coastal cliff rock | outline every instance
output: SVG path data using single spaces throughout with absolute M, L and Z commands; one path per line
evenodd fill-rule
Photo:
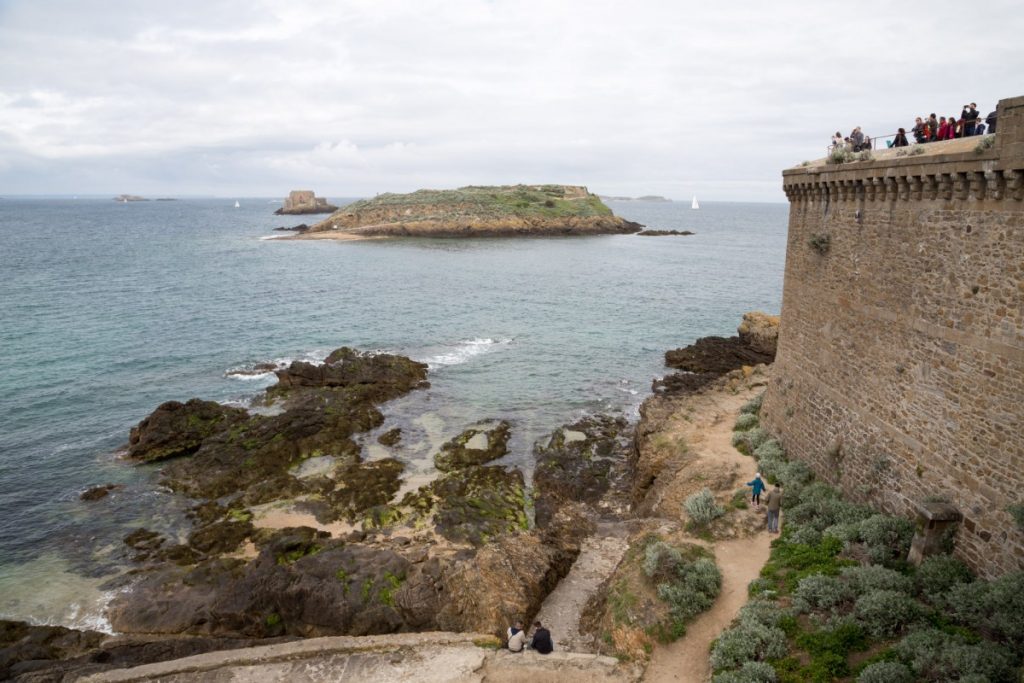
M 129 437 L 128 454 L 130 458 L 146 462 L 151 462 L 193 454 L 198 450 L 204 440 L 223 428 L 231 426 L 247 417 L 243 409 L 227 407 L 212 401 L 192 399 L 185 403 L 170 401 L 163 404 L 131 430 Z
M 461 237 L 531 235 L 575 235 L 637 232 L 642 226 L 614 216 L 610 209 L 584 187 L 553 185 L 530 186 L 518 185 L 488 187 L 472 186 L 442 191 L 422 190 L 409 194 L 384 194 L 346 206 L 295 239 L 311 239 L 335 236 L 406 236 Z
M 330 213 L 336 211 L 338 207 L 328 203 L 326 199 L 321 197 L 316 197 L 314 191 L 304 190 L 293 190 L 285 200 L 283 206 L 275 211 L 275 215 L 296 215 Z
M 736 336 L 726 338 L 714 336 L 699 338 L 691 346 L 665 352 L 665 365 L 684 372 L 667 375 L 653 383 L 652 388 L 657 393 L 684 393 L 694 391 L 727 372 L 747 366 L 752 367 L 761 364 L 769 364 L 774 360 L 778 335 L 779 317 L 757 312 L 751 312 L 744 315 Z

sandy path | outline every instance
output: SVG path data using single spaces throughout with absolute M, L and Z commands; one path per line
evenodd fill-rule
M 709 646 L 729 624 L 747 600 L 747 586 L 759 573 L 769 556 L 771 537 L 763 530 L 752 536 L 716 542 L 713 546 L 717 564 L 722 573 L 722 591 L 711 609 L 698 617 L 688 626 L 686 635 L 675 643 L 655 647 L 643 681 L 658 682 L 704 683 L 710 679 Z M 747 474 L 756 466 L 752 459 L 739 453 L 731 444 L 732 427 L 741 405 L 758 392 L 748 391 L 733 395 L 716 394 L 699 400 L 686 436 L 699 464 L 714 463 L 723 470 L 735 468 L 744 474 L 740 481 L 746 481 Z M 764 512 L 762 507 L 758 510 L 750 510 L 747 514 L 760 516 Z
M 628 547 L 628 532 L 621 523 L 601 523 L 595 533 L 584 540 L 580 554 L 567 575 L 545 600 L 537 617 L 551 632 L 557 649 L 561 651 L 578 652 L 594 652 L 590 637 L 583 637 L 579 631 L 580 615 L 587 602 L 601 584 L 614 570 Z
M 688 626 L 686 635 L 677 642 L 655 648 L 643 680 L 651 682 L 703 683 L 710 679 L 709 652 L 710 644 L 730 623 L 747 600 L 747 587 L 749 582 L 757 577 L 769 554 L 769 536 L 765 531 L 753 537 L 719 542 L 714 547 L 716 561 L 723 574 L 722 591 L 711 609 L 698 617 Z

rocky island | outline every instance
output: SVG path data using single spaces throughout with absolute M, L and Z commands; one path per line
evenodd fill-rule
M 283 206 L 275 211 L 275 215 L 297 215 L 331 213 L 339 208 L 327 202 L 325 198 L 316 196 L 312 190 L 293 190 L 285 200 Z
M 517 185 L 513 186 L 470 186 L 452 190 L 420 190 L 407 194 L 387 193 L 346 206 L 304 233 L 289 239 L 351 239 L 365 237 L 423 236 L 448 237 L 578 235 L 636 233 L 642 226 L 618 217 L 595 195 L 582 186 L 547 185 Z

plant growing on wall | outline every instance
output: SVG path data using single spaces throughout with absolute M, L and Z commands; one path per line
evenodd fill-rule
M 836 146 L 830 153 L 826 159 L 827 164 L 842 164 L 851 161 L 855 158 L 855 154 L 843 146 Z
M 820 255 L 824 256 L 830 250 L 830 235 L 826 234 L 813 234 L 809 239 L 809 246 L 813 249 Z
M 1020 503 L 1009 505 L 1006 509 L 1013 518 L 1019 529 L 1024 530 L 1024 504 Z
M 974 149 L 975 154 L 982 154 L 985 150 L 989 149 L 994 146 L 995 140 L 995 135 L 989 135 L 982 138 L 977 144 Z

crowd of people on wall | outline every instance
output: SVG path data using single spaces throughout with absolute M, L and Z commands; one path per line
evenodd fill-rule
M 983 120 L 975 102 L 963 106 L 961 115 L 941 116 L 937 117 L 934 112 L 927 117 L 917 117 L 909 133 L 917 144 L 947 140 L 996 132 L 997 112 L 992 110 Z M 861 130 L 858 125 L 849 136 L 843 137 L 838 130 L 831 140 L 830 151 L 844 149 L 853 153 L 872 149 L 872 141 Z M 904 147 L 910 145 L 905 128 L 900 127 L 893 139 L 886 141 L 886 147 Z

